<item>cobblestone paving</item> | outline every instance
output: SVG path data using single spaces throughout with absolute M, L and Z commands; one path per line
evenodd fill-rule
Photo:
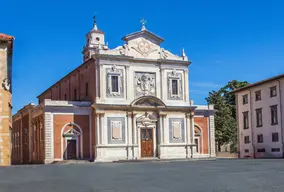
M 284 159 L 270 160 L 228 160 L 192 161 L 157 162 L 121 163 L 91 164 L 57 165 L 35 165 L 4 167 L 0 168 L 0 192 L 73 192 L 172 192 L 269 192 L 284 192 Z

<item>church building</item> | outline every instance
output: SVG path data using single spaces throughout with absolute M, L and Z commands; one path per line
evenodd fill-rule
M 83 159 L 98 162 L 107 162 L 123 160 L 136 160 L 146 158 L 172 159 L 203 158 L 215 157 L 214 116 L 214 110 L 212 105 L 194 105 L 189 96 L 188 68 L 191 63 L 182 49 L 180 56 L 174 54 L 161 47 L 164 39 L 147 30 L 143 20 L 141 30 L 122 37 L 123 45 L 113 49 L 109 48 L 105 40 L 105 33 L 99 29 L 95 20 L 93 29 L 86 36 L 86 44 L 83 50 L 83 63 L 50 87 L 38 96 L 38 105 L 32 104 L 27 105 L 16 113 L 13 117 L 13 125 L 12 162 L 16 164 L 39 163 L 50 163 L 72 159 Z

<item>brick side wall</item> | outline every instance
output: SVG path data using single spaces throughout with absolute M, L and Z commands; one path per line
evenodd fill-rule
M 52 86 L 41 95 L 38 97 L 39 103 L 43 102 L 45 100 L 43 99 L 62 100 L 67 100 L 71 101 L 78 100 L 91 101 L 95 99 L 96 98 L 95 83 L 95 60 L 91 60 L 86 63 L 80 66 L 69 74 L 67 75 L 58 82 Z M 86 95 L 86 83 L 88 83 L 88 95 Z M 75 88 L 76 90 L 76 97 L 75 99 L 74 92 Z
M 206 154 L 208 154 L 209 150 L 208 149 L 209 142 L 208 131 L 208 117 L 194 117 L 194 121 L 196 125 L 197 124 L 202 130 L 202 143 L 201 145 L 203 149 L 203 153 Z
M 25 114 L 22 119 L 21 136 L 22 142 L 23 158 L 23 162 L 24 164 L 28 164 L 29 162 L 29 137 L 25 134 L 29 135 L 29 114 Z
M 87 115 L 54 115 L 54 121 L 53 119 L 54 125 L 54 158 L 57 159 L 61 159 L 61 157 L 64 151 L 61 151 L 61 141 L 62 137 L 61 132 L 63 127 L 68 123 L 72 122 L 80 126 L 83 132 L 83 158 L 90 158 L 90 148 L 89 121 L 89 116 Z M 79 146 L 79 154 L 81 153 L 80 148 Z

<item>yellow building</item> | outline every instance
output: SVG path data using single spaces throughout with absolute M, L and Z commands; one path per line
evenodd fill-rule
M 0 33 L 0 165 L 11 165 L 11 148 L 12 114 L 12 92 L 11 88 L 12 66 L 12 61 L 13 45 L 14 37 L 3 34 Z

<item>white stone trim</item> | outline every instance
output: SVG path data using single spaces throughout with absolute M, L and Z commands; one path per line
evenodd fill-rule
M 193 125 L 197 127 L 200 129 L 201 137 L 201 146 L 199 145 L 201 153 L 202 155 L 204 152 L 204 144 L 203 131 L 201 127 L 202 126 L 200 126 L 196 123 Z M 195 136 L 195 131 L 194 133 L 194 139 L 198 138 L 196 137 Z M 198 140 L 199 144 L 200 144 L 200 141 L 198 137 L 199 142 Z
M 69 140 L 75 140 L 76 142 L 76 159 L 80 158 L 79 157 L 79 152 L 78 148 L 79 150 L 78 144 L 79 146 L 78 142 L 79 144 L 78 139 L 78 137 L 75 138 L 71 137 L 65 137 L 65 143 L 66 149 L 64 154 L 65 156 L 66 161 L 68 158 L 67 153 L 68 155 L 68 151 L 67 142 Z
M 61 160 L 63 160 L 63 150 L 64 152 L 63 147 L 64 149 L 63 144 L 63 134 L 65 127 L 71 124 L 72 125 L 77 127 L 80 131 L 80 151 L 81 155 L 80 153 L 81 158 L 83 158 L 83 131 L 79 125 L 73 122 L 69 122 L 65 124 L 61 130 L 61 136 L 60 134 L 61 140 Z M 78 141 L 75 142 L 77 142 L 76 145 L 78 145 Z M 67 141 L 65 137 L 65 142 Z M 78 153 L 78 150 L 76 149 L 77 150 L 76 153 Z M 78 139 L 78 138 L 79 137 L 75 138 Z M 67 147 L 66 144 L 65 147 Z M 78 159 L 78 156 L 77 157 Z
M 151 125 L 146 127 L 148 128 L 146 129 L 152 129 L 153 133 L 152 131 L 153 147 L 153 157 L 156 157 L 157 151 L 156 136 L 156 125 Z M 145 126 L 137 125 L 138 139 L 137 137 L 138 141 L 138 157 L 141 158 L 142 158 L 141 153 L 141 129 L 145 128 Z
M 209 116 L 209 120 L 210 130 L 209 128 L 210 136 L 210 141 L 211 139 L 210 146 L 210 153 L 209 151 L 210 157 L 216 157 L 215 144 L 215 126 L 214 119 L 214 115 L 210 115 L 212 116 Z
M 44 114 L 44 118 L 45 136 L 45 163 L 52 163 L 54 159 L 54 146 L 53 139 L 54 141 L 53 128 L 53 114 L 48 112 L 45 112 Z

